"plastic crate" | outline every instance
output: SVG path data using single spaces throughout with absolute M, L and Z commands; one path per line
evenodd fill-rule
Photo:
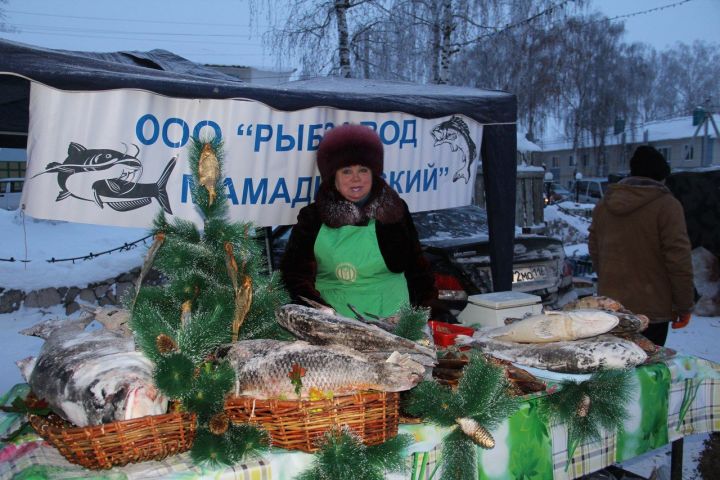
M 459 335 L 463 335 L 472 336 L 475 330 L 469 327 L 437 321 L 429 321 L 430 328 L 431 328 L 436 346 L 441 347 L 447 347 L 455 344 L 455 338 Z

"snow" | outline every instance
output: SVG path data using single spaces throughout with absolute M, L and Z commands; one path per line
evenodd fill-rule
M 0 229 L 3 240 L 0 249 L 0 260 L 15 258 L 15 262 L 0 261 L 0 287 L 24 290 L 25 292 L 48 287 L 73 286 L 80 287 L 116 276 L 141 265 L 145 249 L 142 242 L 127 251 L 117 251 L 88 260 L 57 262 L 51 263 L 46 260 L 82 257 L 125 246 L 147 236 L 149 232 L 145 229 L 117 227 L 39 220 L 23 215 L 21 210 L 9 211 L 0 209 Z
M 30 263 L 0 262 L 0 288 L 29 291 L 50 286 L 81 286 L 121 274 L 141 264 L 147 247 L 143 245 L 125 252 L 118 252 L 79 262 L 47 263 L 45 259 L 75 257 L 110 250 L 146 236 L 148 231 L 141 229 L 110 227 L 36 220 L 28 217 L 23 218 L 20 211 L 9 212 L 0 210 L 0 229 L 3 233 L 3 242 L 0 251 L 0 258 L 30 259 Z M 6 391 L 15 384 L 23 381 L 15 362 L 37 353 L 42 344 L 42 339 L 22 335 L 17 332 L 39 322 L 65 316 L 61 305 L 47 309 L 23 308 L 15 312 L 0 315 L 3 334 L 0 339 L 0 391 Z M 667 346 L 679 352 L 705 358 L 720 363 L 720 351 L 717 347 L 717 337 L 720 326 L 720 317 L 693 317 L 689 326 L 684 329 L 670 331 Z M 545 209 L 546 220 L 555 220 L 558 225 L 567 225 L 558 235 L 582 239 L 574 245 L 566 245 L 565 249 L 568 254 L 585 255 L 587 251 L 586 241 L 589 219 L 565 213 L 555 204 Z M 669 461 L 669 445 L 622 464 L 624 468 L 647 478 L 655 468 L 668 469 Z M 683 479 L 700 478 L 696 471 L 697 459 L 703 448 L 703 442 L 707 434 L 686 437 L 684 446 Z

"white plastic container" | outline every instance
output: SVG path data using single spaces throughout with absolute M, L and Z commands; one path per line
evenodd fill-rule
M 480 325 L 484 327 L 495 327 L 505 325 L 505 318 L 522 318 L 528 315 L 533 315 L 542 313 L 541 297 L 521 292 L 505 291 L 474 295 L 469 297 L 467 306 L 458 316 L 458 320 L 465 325 Z

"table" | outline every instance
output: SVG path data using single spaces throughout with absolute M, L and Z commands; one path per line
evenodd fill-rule
M 693 434 L 720 431 L 720 365 L 695 357 L 679 355 L 662 362 L 640 366 L 633 371 L 638 394 L 629 404 L 630 417 L 625 423 L 623 432 L 604 432 L 602 442 L 580 444 L 571 460 L 567 462 L 567 432 L 563 425 L 547 425 L 537 413 L 538 396 L 528 397 L 517 412 L 492 433 L 496 441 L 495 449 L 483 450 L 477 447 L 479 480 L 496 480 L 518 478 L 553 480 L 575 479 L 618 462 L 625 461 Z M 58 452 L 33 433 L 29 433 L 8 443 L 0 444 L 0 479 L 19 478 L 43 479 L 90 477 L 97 479 L 112 480 L 163 478 L 168 479 L 201 479 L 283 480 L 292 478 L 311 464 L 313 456 L 305 453 L 276 450 L 261 459 L 224 469 L 215 470 L 193 466 L 187 452 L 159 461 L 150 461 L 104 471 L 90 471 L 69 463 Z M 430 480 L 441 452 L 441 442 L 447 430 L 429 424 L 401 425 L 400 432 L 412 435 L 415 441 L 408 451 L 408 469 L 407 473 L 388 475 L 392 479 Z M 5 433 L 18 418 L 15 414 L 0 414 L 0 434 Z M 0 401 L 6 401 L 27 386 L 19 385 L 6 393 Z

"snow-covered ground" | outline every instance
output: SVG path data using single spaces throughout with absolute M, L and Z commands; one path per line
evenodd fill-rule
M 0 230 L 3 240 L 0 244 L 0 259 L 29 259 L 28 263 L 0 261 L 0 287 L 7 289 L 15 288 L 27 291 L 52 286 L 81 286 L 121 274 L 142 264 L 146 246 L 78 262 L 47 263 L 46 259 L 77 257 L 121 247 L 147 235 L 147 231 L 140 229 L 86 225 L 70 223 L 41 221 L 22 217 L 19 212 L 0 211 Z M 17 332 L 45 319 L 63 317 L 64 309 L 59 307 L 44 309 L 23 309 L 9 314 L 0 314 L 0 324 L 3 333 L 0 337 L 0 391 L 6 391 L 15 384 L 23 381 L 14 361 L 36 354 L 42 343 L 39 338 L 23 336 Z M 720 317 L 694 317 L 686 329 L 671 331 L 666 345 L 680 352 L 705 358 L 720 363 L 720 351 L 717 347 L 717 340 L 720 329 Z M 546 221 L 551 221 L 558 230 L 556 235 L 566 240 L 566 251 L 570 256 L 587 254 L 586 244 L 588 220 L 566 213 L 556 205 L 546 208 Z M 624 468 L 647 477 L 657 467 L 668 468 L 670 460 L 668 448 L 654 451 L 624 464 Z M 697 459 L 707 435 L 694 435 L 685 439 L 683 479 L 700 478 L 696 471 Z

